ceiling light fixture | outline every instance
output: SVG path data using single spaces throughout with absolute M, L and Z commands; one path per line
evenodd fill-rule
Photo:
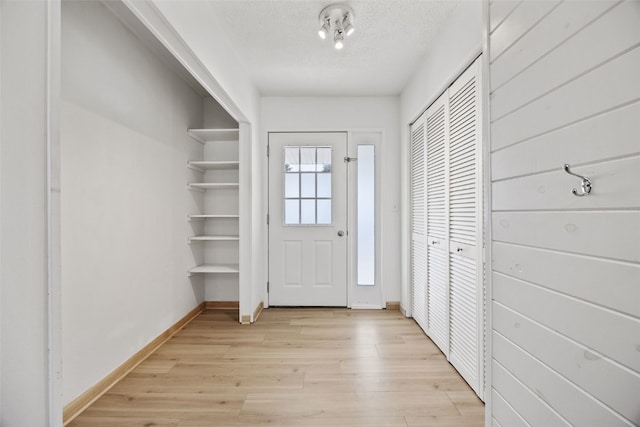
M 324 8 L 319 15 L 320 28 L 318 32 L 319 37 L 324 40 L 329 34 L 333 34 L 334 47 L 338 50 L 344 48 L 344 38 L 350 36 L 355 31 L 354 22 L 354 12 L 350 7 L 343 4 L 334 4 Z

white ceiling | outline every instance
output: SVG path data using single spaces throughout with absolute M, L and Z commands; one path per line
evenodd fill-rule
M 356 32 L 346 39 L 344 48 L 340 51 L 335 50 L 330 40 L 321 40 L 316 33 L 319 27 L 318 14 L 324 7 L 335 2 L 316 0 L 208 0 L 213 20 L 222 28 L 239 59 L 246 67 L 250 76 L 263 96 L 351 96 L 396 95 L 400 93 L 414 72 L 443 23 L 458 4 L 458 0 L 362 0 L 344 1 L 354 9 Z

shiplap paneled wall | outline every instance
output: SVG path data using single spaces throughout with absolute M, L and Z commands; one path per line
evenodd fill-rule
M 640 1 L 510 1 L 496 0 L 489 4 L 489 46 L 492 195 L 492 381 L 490 412 L 494 426 L 537 425 L 622 426 L 640 424 L 640 184 Z M 592 179 L 593 193 L 583 198 L 570 193 L 581 181 L 561 170 L 564 163 L 569 163 L 574 171 Z

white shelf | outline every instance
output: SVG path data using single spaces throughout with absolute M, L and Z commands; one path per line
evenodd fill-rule
M 200 171 L 209 170 L 228 170 L 239 169 L 239 161 L 188 161 L 188 166 L 192 168 Z
M 189 242 L 196 241 L 237 241 L 239 240 L 239 236 L 223 236 L 203 235 L 197 235 L 199 236 L 195 236 L 189 237 Z
M 239 129 L 187 129 L 188 135 L 203 145 L 201 155 L 195 155 L 186 164 L 187 168 L 198 173 L 194 176 L 192 171 L 190 175 L 195 182 L 187 183 L 187 190 L 205 193 L 197 200 L 200 209 L 213 209 L 214 213 L 205 211 L 187 215 L 188 221 L 218 221 L 196 224 L 192 224 L 195 228 L 188 234 L 198 234 L 193 236 L 186 236 L 189 244 L 195 244 L 194 252 L 198 252 L 198 258 L 202 264 L 188 269 L 189 276 L 196 274 L 215 275 L 236 275 L 226 279 L 213 276 L 204 284 L 210 287 L 225 286 L 227 282 L 235 283 L 237 280 L 239 285 L 239 264 L 219 264 L 215 251 L 211 253 L 212 245 L 221 247 L 216 249 L 224 250 L 227 244 L 232 251 L 228 259 L 232 262 L 237 262 L 234 252 L 238 252 L 235 246 L 239 240 L 238 206 L 239 190 L 238 174 L 240 169 L 239 154 Z M 194 242 L 204 242 L 201 246 Z M 216 226 L 209 230 L 208 226 Z M 233 242 L 231 243 L 215 243 L 217 242 Z M 219 211 L 233 213 L 220 213 Z
M 235 141 L 239 139 L 239 129 L 188 129 L 187 132 L 192 138 L 199 142 L 203 144 L 208 141 Z
M 200 189 L 204 190 L 209 189 L 222 189 L 239 188 L 239 183 L 189 183 L 187 185 L 189 189 Z
M 189 274 L 200 274 L 215 273 L 230 274 L 239 273 L 239 264 L 204 264 L 195 267 L 189 270 Z
M 238 219 L 240 215 L 234 214 L 194 214 L 192 215 L 187 215 L 188 221 L 193 221 L 211 219 Z

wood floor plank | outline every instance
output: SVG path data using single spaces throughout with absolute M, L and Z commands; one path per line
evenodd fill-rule
M 421 373 L 400 372 L 396 373 L 338 374 L 306 374 L 304 380 L 304 392 L 317 392 L 332 390 L 337 393 L 374 392 L 398 392 L 402 391 L 420 393 L 431 390 L 456 391 L 468 392 L 468 385 L 459 377 L 452 375 L 448 370 L 443 372 L 437 372 L 425 374 Z
M 291 394 L 292 393 L 261 393 L 249 394 L 241 411 L 241 415 L 276 418 L 299 417 L 313 417 L 336 418 L 348 414 L 352 417 L 416 416 L 425 416 L 433 414 L 450 415 L 457 415 L 459 412 L 444 391 L 426 390 L 420 393 L 402 391 L 398 392 L 372 392 L 338 393 L 327 390 L 323 392 Z
M 213 425 L 210 420 L 206 420 L 195 418 L 183 421 L 177 427 L 201 427 L 214 425 L 218 425 L 228 427 L 409 427 L 404 417 L 344 417 L 327 419 L 327 418 L 294 417 L 278 418 L 270 418 L 246 416 L 240 416 L 235 419 L 227 419 L 223 420 L 218 424 L 214 421 Z
M 407 427 L 484 427 L 484 421 L 483 417 L 475 416 L 470 416 L 432 415 L 434 416 L 420 417 L 405 417 L 407 422 Z
M 288 309 L 271 308 L 263 311 L 259 321 L 250 326 L 238 325 L 237 311 L 207 310 L 164 345 L 70 424 L 75 427 L 126 426 L 194 427 L 199 426 L 244 426 L 419 427 L 481 426 L 484 422 L 484 406 L 437 348 L 412 321 L 394 310 Z
M 160 374 L 167 373 L 174 367 L 178 360 L 174 358 L 172 359 L 147 359 L 136 368 L 136 372 L 141 373 Z
M 82 418 L 74 420 L 73 425 L 77 427 L 162 427 L 179 427 L 182 419 L 176 418 L 175 419 L 160 417 L 156 418 L 152 417 L 131 415 L 126 417 L 108 416 L 100 416 L 96 417 L 83 414 Z

